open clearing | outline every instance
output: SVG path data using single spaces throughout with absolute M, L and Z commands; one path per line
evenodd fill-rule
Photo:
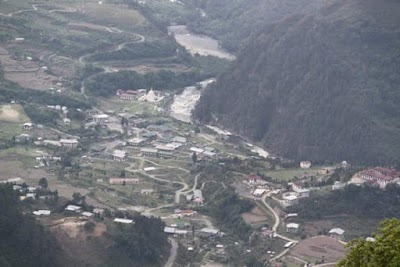
M 335 262 L 339 260 L 345 256 L 346 250 L 343 244 L 336 240 L 332 238 L 325 236 L 317 236 L 302 241 L 292 250 L 290 254 L 295 257 L 297 257 L 309 262 L 313 263 L 317 260 L 325 259 L 325 262 Z
M 11 122 L 25 122 L 29 120 L 29 119 L 23 110 L 22 106 L 18 105 L 2 105 L 4 106 L 0 106 L 0 121 Z
M 243 213 L 242 216 L 243 220 L 248 224 L 252 224 L 257 223 L 266 222 L 268 218 L 267 217 L 263 211 L 261 211 L 258 207 L 254 207 L 250 212 Z
M 275 179 L 284 180 L 289 180 L 295 178 L 293 177 L 297 177 L 299 178 L 305 176 L 319 176 L 326 175 L 326 169 L 324 168 L 315 168 L 305 169 L 297 168 L 293 168 L 291 169 L 285 169 L 273 171 L 266 171 L 265 174 L 266 175 Z

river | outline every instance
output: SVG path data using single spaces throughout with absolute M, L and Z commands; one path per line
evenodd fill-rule
M 209 84 L 215 81 L 215 79 L 209 79 L 199 83 L 201 88 L 200 90 L 195 86 L 186 87 L 182 93 L 174 96 L 174 100 L 170 108 L 170 115 L 175 118 L 182 121 L 187 122 L 191 122 L 191 113 L 195 106 L 201 95 L 201 91 Z
M 204 56 L 208 55 L 223 58 L 230 60 L 234 60 L 235 56 L 227 52 L 218 46 L 218 41 L 207 36 L 194 34 L 189 31 L 186 26 L 182 25 L 168 27 L 168 32 L 173 35 L 178 43 L 186 48 L 192 55 L 197 53 Z M 179 120 L 186 122 L 191 122 L 191 113 L 200 98 L 202 90 L 209 84 L 215 81 L 215 79 L 211 79 L 200 82 L 201 88 L 200 90 L 195 86 L 186 87 L 182 93 L 174 96 L 173 102 L 170 108 L 170 115 Z M 253 152 L 264 158 L 268 158 L 269 153 L 260 147 L 249 144 L 251 147 Z M 230 135 L 231 133 L 214 126 L 207 126 L 220 134 L 225 134 Z
M 218 46 L 218 41 L 210 37 L 204 35 L 200 35 L 194 34 L 189 31 L 186 26 L 182 25 L 172 26 L 168 27 L 168 32 L 173 35 L 178 43 L 183 46 L 192 54 L 198 54 L 204 56 L 208 55 L 222 58 L 230 60 L 234 60 L 235 56 L 229 53 L 223 49 Z

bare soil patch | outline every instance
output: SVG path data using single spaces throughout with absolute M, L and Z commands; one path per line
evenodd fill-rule
M 267 216 L 265 216 L 263 212 L 257 207 L 255 207 L 249 212 L 243 213 L 242 216 L 243 220 L 248 224 L 251 224 L 263 222 L 267 221 Z
M 291 251 L 291 255 L 302 259 L 308 261 L 314 262 L 323 258 L 325 259 L 325 262 L 335 262 L 339 260 L 345 256 L 346 250 L 343 244 L 336 240 L 332 238 L 325 236 L 317 236 L 302 241 Z
M 57 240 L 63 250 L 66 264 L 68 261 L 68 266 L 102 266 L 106 259 L 108 253 L 104 253 L 111 244 L 112 246 L 112 242 L 102 235 L 106 227 L 103 223 L 97 223 L 93 233 L 88 233 L 84 230 L 83 225 L 86 222 L 75 218 L 67 218 L 61 223 L 55 222 L 55 226 L 49 228 L 50 230 Z

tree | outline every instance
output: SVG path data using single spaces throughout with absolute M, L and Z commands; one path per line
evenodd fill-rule
M 82 196 L 81 193 L 78 192 L 74 192 L 72 196 L 74 203 L 78 205 L 85 200 L 85 196 Z
M 192 162 L 195 163 L 197 162 L 197 154 L 194 152 L 192 155 Z
M 375 240 L 369 241 L 360 238 L 352 241 L 347 245 L 350 249 L 345 259 L 341 260 L 338 265 L 340 267 L 379 267 L 383 266 L 390 267 L 400 267 L 400 220 L 396 219 L 382 221 L 378 234 L 374 235 Z
M 46 178 L 44 177 L 40 178 L 40 179 L 38 183 L 38 185 L 44 189 L 47 189 L 48 185 L 48 182 Z

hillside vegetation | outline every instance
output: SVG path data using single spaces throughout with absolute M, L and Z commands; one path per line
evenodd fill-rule
M 198 12 L 194 13 L 185 13 L 183 16 L 188 26 L 192 31 L 209 35 L 219 40 L 222 46 L 232 52 L 237 52 L 242 46 L 250 41 L 252 36 L 258 34 L 258 32 L 264 25 L 280 21 L 293 14 L 304 13 L 314 10 L 322 5 L 325 1 L 317 0 L 308 1 L 306 0 L 221 0 L 217 1 L 213 0 L 184 0 L 188 10 L 194 10 L 196 7 Z
M 361 161 L 367 163 L 397 162 L 400 154 L 400 96 L 400 44 L 400 5 L 399 1 L 357 0 L 336 1 L 314 13 L 293 16 L 285 21 L 265 26 L 263 30 L 242 52 L 233 66 L 219 78 L 217 83 L 205 91 L 194 113 L 194 117 L 203 122 L 215 122 L 252 139 L 261 142 L 271 151 L 284 156 L 301 160 L 305 159 L 318 160 L 324 159 Z
M 42 226 L 35 222 L 35 219 L 23 214 L 22 209 L 17 196 L 10 185 L 0 185 L 0 266 L 59 266 L 58 257 L 60 251 L 56 242 L 52 236 Z

